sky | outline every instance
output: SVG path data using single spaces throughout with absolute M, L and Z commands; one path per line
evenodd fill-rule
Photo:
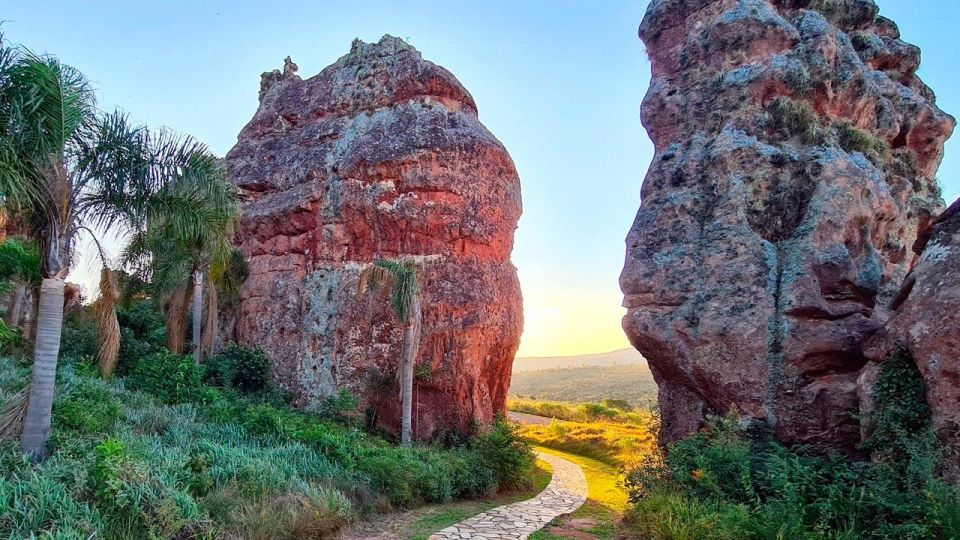
M 152 127 L 165 126 L 199 137 L 221 156 L 233 146 L 237 135 L 256 110 L 260 73 L 282 67 L 282 59 L 290 54 L 306 79 L 348 52 L 354 37 L 370 42 L 387 33 L 406 39 L 428 59 L 449 69 L 475 97 L 482 122 L 503 142 L 516 164 L 521 179 L 524 209 L 513 255 L 524 294 L 525 328 L 518 356 L 572 355 L 608 351 L 629 346 L 619 326 L 624 313 L 617 279 L 624 260 L 624 239 L 638 207 L 641 181 L 652 156 L 652 146 L 639 121 L 640 103 L 649 82 L 649 64 L 636 33 L 648 0 L 510 0 L 444 1 L 356 0 L 349 2 L 309 1 L 170 1 L 158 2 L 46 0 L 40 10 L 35 0 L 5 0 L 0 16 L 7 39 L 38 52 L 49 52 L 85 72 L 98 90 L 102 109 L 123 108 L 137 121 Z M 960 80 L 955 47 L 960 18 L 960 2 L 945 0 L 879 0 L 881 13 L 897 21 L 904 39 L 922 47 L 921 77 L 937 92 L 939 107 L 955 115 L 960 114 Z M 940 177 L 947 202 L 960 196 L 960 134 L 949 142 Z M 72 278 L 93 289 L 97 272 L 89 260 L 80 263 Z

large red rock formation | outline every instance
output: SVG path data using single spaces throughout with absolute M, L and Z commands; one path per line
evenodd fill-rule
M 943 461 L 947 466 L 947 471 L 954 480 L 960 481 L 960 199 L 929 226 L 922 234 L 914 248 L 918 258 L 892 305 L 895 313 L 885 327 L 867 343 L 866 354 L 872 361 L 860 377 L 862 405 L 865 413 L 871 409 L 871 387 L 879 372 L 879 365 L 899 347 L 905 347 L 914 361 L 925 383 L 927 400 L 932 412 L 933 425 L 943 443 L 941 447 L 953 454 Z
M 934 178 L 955 120 L 935 106 L 933 93 L 916 77 L 919 49 L 900 40 L 895 23 L 880 16 L 872 0 L 652 0 L 639 31 L 652 62 L 652 80 L 642 107 L 642 119 L 655 145 L 655 156 L 642 186 L 642 204 L 627 239 L 627 256 L 621 280 L 628 312 L 623 322 L 627 335 L 648 360 L 659 385 L 664 440 L 672 441 L 697 429 L 707 414 L 733 414 L 768 425 L 780 440 L 854 452 L 859 439 L 857 378 L 865 363 L 862 343 L 887 321 L 891 302 L 910 267 L 909 250 L 920 229 L 943 208 Z
M 355 41 L 350 52 L 312 78 L 301 80 L 289 58 L 283 71 L 263 74 L 259 108 L 226 158 L 233 178 L 249 199 L 243 209 L 238 245 L 249 260 L 250 274 L 242 289 L 235 328 L 239 341 L 264 346 L 280 383 L 296 395 L 296 403 L 307 408 L 321 407 L 326 397 L 346 387 L 361 398 L 383 427 L 397 430 L 399 411 L 397 371 L 402 332 L 385 301 L 356 295 L 358 273 L 377 258 L 411 257 L 422 263 L 423 332 L 415 382 L 414 432 L 423 439 L 443 430 L 469 430 L 474 421 L 488 422 L 503 409 L 522 324 L 520 289 L 510 255 L 521 206 L 519 179 L 505 147 L 479 122 L 473 98 L 449 71 L 422 59 L 420 53 L 399 38 L 385 37 L 376 45 Z

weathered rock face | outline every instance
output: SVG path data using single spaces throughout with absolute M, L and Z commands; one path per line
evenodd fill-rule
M 623 322 L 627 335 L 648 360 L 659 385 L 664 440 L 672 441 L 697 429 L 706 415 L 734 413 L 769 425 L 780 440 L 854 452 L 859 439 L 857 378 L 865 362 L 862 343 L 887 321 L 891 302 L 910 267 L 909 249 L 921 228 L 943 209 L 933 178 L 955 121 L 935 106 L 933 93 L 914 75 L 920 59 L 917 48 L 901 41 L 894 23 L 879 16 L 872 0 L 652 0 L 639 30 L 652 64 L 652 81 L 642 107 L 642 119 L 655 145 L 655 156 L 642 186 L 642 204 L 627 239 L 627 256 L 621 280 L 628 312 Z
M 377 258 L 411 257 L 422 263 L 423 332 L 415 382 L 414 432 L 423 439 L 445 429 L 469 430 L 473 421 L 488 422 L 503 409 L 522 324 L 520 289 L 510 255 L 521 207 L 519 179 L 507 151 L 479 121 L 473 98 L 448 71 L 422 59 L 420 53 L 398 38 L 385 37 L 376 45 L 355 41 L 349 53 L 311 79 L 301 80 L 289 58 L 284 71 L 263 74 L 260 108 L 226 158 L 233 178 L 249 198 L 243 210 L 238 244 L 249 260 L 250 274 L 242 289 L 235 331 L 240 342 L 262 345 L 272 360 L 279 381 L 296 395 L 296 403 L 306 408 L 320 407 L 326 397 L 344 387 L 361 397 L 384 429 L 399 428 L 399 386 L 396 378 L 402 333 L 385 300 L 356 295 L 358 273 Z
M 924 380 L 928 402 L 931 408 L 933 424 L 942 442 L 941 447 L 953 454 L 950 458 L 943 460 L 947 467 L 947 473 L 956 481 L 960 481 L 960 200 L 958 200 L 923 233 L 914 248 L 919 257 L 892 305 L 895 312 L 885 327 L 869 341 L 865 349 L 866 355 L 872 361 L 860 377 L 862 405 L 865 412 L 871 409 L 871 387 L 879 372 L 879 366 L 898 347 L 906 347 Z

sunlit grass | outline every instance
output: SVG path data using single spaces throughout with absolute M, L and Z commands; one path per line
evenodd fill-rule
M 615 467 L 629 467 L 636 464 L 641 458 L 655 451 L 658 420 L 651 412 L 629 412 L 611 418 L 600 415 L 593 415 L 593 420 L 583 421 L 554 421 L 548 425 L 525 424 L 520 431 L 521 436 L 533 444 L 598 460 Z M 574 419 L 591 417 L 590 412 L 598 410 L 595 404 L 567 405 L 555 403 L 524 400 L 510 400 L 511 410 L 538 411 L 542 417 L 553 411 L 553 417 Z
M 571 453 L 543 447 L 535 447 L 536 450 L 564 458 L 579 465 L 584 471 L 588 485 L 588 501 L 574 513 L 555 519 L 552 525 L 562 527 L 566 524 L 576 520 L 588 520 L 595 523 L 578 531 L 591 534 L 601 539 L 615 538 L 618 528 L 618 524 L 627 507 L 627 495 L 620 484 L 621 472 L 617 467 L 604 462 Z M 548 527 L 530 536 L 530 540 L 552 540 L 566 537 L 551 534 Z

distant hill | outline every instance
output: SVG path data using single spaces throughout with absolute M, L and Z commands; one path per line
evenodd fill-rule
M 649 407 L 656 404 L 657 387 L 645 360 L 633 348 L 608 353 L 568 357 L 531 358 L 517 359 L 514 364 L 511 386 L 508 394 L 512 397 L 567 402 L 599 402 L 605 399 L 623 399 L 636 406 Z
M 521 372 L 549 369 L 563 369 L 600 366 L 631 365 L 641 365 L 646 366 L 646 362 L 636 349 L 628 348 L 605 353 L 571 356 L 539 357 L 521 357 L 515 359 L 512 371 L 514 375 Z

